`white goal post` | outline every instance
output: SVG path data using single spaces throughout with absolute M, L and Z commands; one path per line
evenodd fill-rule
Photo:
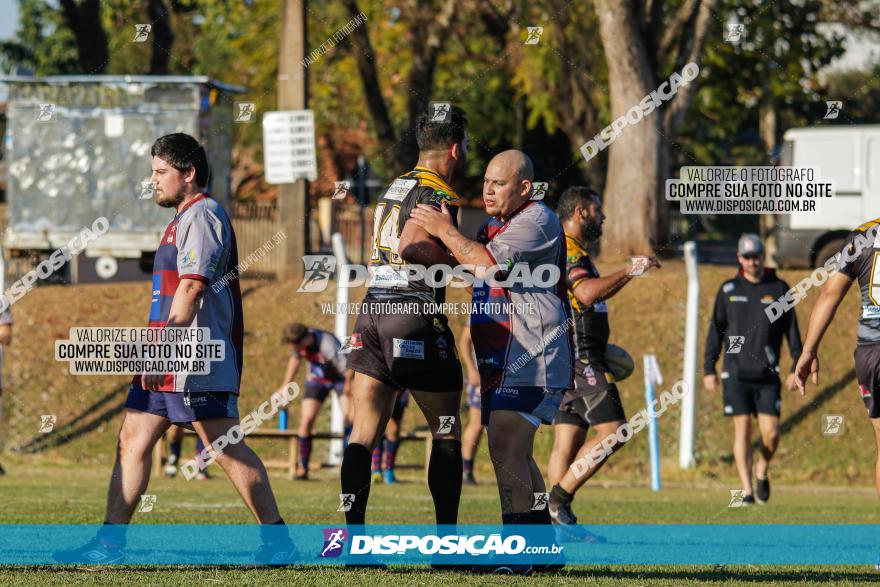
M 694 435 L 696 392 L 697 342 L 699 319 L 699 279 L 696 242 L 689 241 L 684 244 L 684 257 L 688 282 L 687 291 L 683 378 L 686 385 L 687 390 L 682 400 L 682 406 L 680 428 L 680 447 L 679 462 L 681 468 L 686 469 L 694 465 Z
M 342 268 L 348 264 L 343 238 L 339 232 L 333 234 L 331 238 L 333 253 L 336 259 L 337 286 L 336 293 L 336 306 L 334 334 L 339 341 L 343 343 L 348 336 L 348 314 L 342 309 L 346 308 L 349 300 L 348 271 Z M 337 394 L 331 393 L 332 402 L 330 432 L 334 434 L 343 434 L 345 425 L 341 402 Z M 328 465 L 341 465 L 344 447 L 342 439 L 331 439 L 328 458 Z

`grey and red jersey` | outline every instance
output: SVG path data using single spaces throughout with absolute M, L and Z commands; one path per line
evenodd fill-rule
M 857 345 L 880 343 L 880 238 L 877 233 L 880 228 L 880 219 L 876 219 L 863 224 L 848 234 L 838 260 L 841 274 L 858 281 L 861 299 L 861 310 L 858 320 Z
M 561 277 L 565 270 L 566 246 L 563 229 L 557 215 L 541 202 L 528 201 L 505 221 L 492 218 L 481 228 L 477 240 L 485 245 L 494 263 L 510 269 L 519 263 L 525 263 L 531 275 L 538 266 L 551 265 L 559 269 L 559 282 L 549 286 L 527 285 L 519 283 L 506 287 L 488 281 L 481 287 L 473 286 L 474 312 L 471 317 L 472 338 L 478 362 L 483 392 L 499 387 L 509 388 L 524 387 L 567 389 L 572 387 L 573 349 L 569 306 L 564 281 Z M 498 281 L 504 281 L 504 275 L 499 272 Z
M 314 336 L 315 342 L 312 346 L 299 349 L 294 355 L 303 358 L 309 362 L 309 369 L 306 377 L 307 381 L 313 381 L 326 384 L 341 382 L 347 365 L 346 355 L 340 352 L 342 345 L 336 337 L 329 332 L 309 327 L 308 332 Z
M 169 392 L 197 391 L 238 393 L 241 379 L 243 351 L 243 321 L 242 302 L 238 276 L 238 261 L 236 240 L 229 217 L 218 202 L 203 192 L 182 207 L 165 229 L 154 259 L 149 327 L 164 328 L 167 324 L 173 300 L 181 279 L 193 279 L 205 282 L 207 287 L 190 328 L 205 327 L 209 329 L 211 341 L 221 341 L 225 348 L 224 360 L 211 362 L 209 374 L 170 373 L 166 375 L 158 390 Z M 133 377 L 133 385 L 140 386 L 140 374 Z

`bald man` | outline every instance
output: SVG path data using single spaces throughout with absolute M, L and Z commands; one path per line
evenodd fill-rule
M 476 276 L 485 278 L 484 284 L 476 280 L 473 291 L 472 337 L 480 371 L 483 424 L 487 426 L 489 450 L 497 478 L 504 524 L 550 524 L 544 482 L 533 456 L 534 437 L 540 423 L 550 424 L 572 380 L 573 353 L 569 327 L 570 312 L 561 276 L 565 267 L 565 236 L 558 216 L 540 201 L 532 200 L 533 167 L 529 158 L 521 151 L 509 150 L 494 157 L 485 171 L 483 193 L 486 211 L 492 217 L 481 229 L 476 241 L 464 237 L 455 227 L 449 210 L 418 206 L 412 213 L 411 220 L 442 241 L 460 264 L 473 266 Z M 509 570 L 526 573 L 534 570 L 527 564 Z

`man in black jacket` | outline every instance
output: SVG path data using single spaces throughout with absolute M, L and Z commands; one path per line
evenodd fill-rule
M 744 488 L 743 504 L 768 501 L 770 493 L 768 474 L 769 463 L 778 446 L 779 438 L 780 394 L 779 361 L 782 339 L 786 336 L 794 365 L 801 354 L 802 347 L 795 312 L 788 312 L 772 323 L 765 314 L 765 308 L 789 290 L 789 285 L 775 275 L 774 270 L 764 268 L 764 246 L 756 234 L 743 234 L 738 243 L 738 258 L 741 268 L 737 276 L 724 282 L 718 291 L 705 346 L 704 385 L 712 393 L 719 387 L 714 367 L 723 346 L 726 350 L 722 375 L 724 414 L 734 419 L 734 453 L 737 469 Z M 756 489 L 753 495 L 752 482 L 751 417 L 757 415 L 761 438 L 759 459 L 755 465 Z M 794 389 L 793 373 L 787 378 L 787 388 Z

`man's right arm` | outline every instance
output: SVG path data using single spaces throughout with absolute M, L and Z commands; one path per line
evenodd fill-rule
M 398 248 L 401 258 L 408 263 L 429 266 L 437 264 L 442 264 L 454 267 L 457 263 L 453 255 L 447 252 L 440 242 L 429 234 L 425 229 L 419 226 L 414 222 L 409 222 L 412 209 L 419 204 L 427 204 L 439 209 L 439 205 L 433 191 L 422 187 L 417 187 L 416 192 L 408 195 L 406 200 L 401 207 L 399 221 L 403 223 Z
M 704 376 L 715 376 L 715 365 L 721 352 L 722 347 L 723 335 L 727 328 L 727 323 L 726 310 L 724 302 L 723 284 L 717 294 L 708 330 L 705 347 L 704 356 Z
M 457 341 L 460 359 L 464 366 L 467 374 L 467 383 L 470 385 L 479 386 L 480 378 L 478 368 L 474 360 L 472 344 L 471 329 L 469 325 L 466 325 Z
M 574 297 L 587 308 L 599 300 L 606 300 L 617 294 L 632 278 L 633 264 L 621 269 L 607 276 L 584 279 L 580 281 L 573 290 Z M 660 266 L 654 257 L 650 257 L 648 269 Z

